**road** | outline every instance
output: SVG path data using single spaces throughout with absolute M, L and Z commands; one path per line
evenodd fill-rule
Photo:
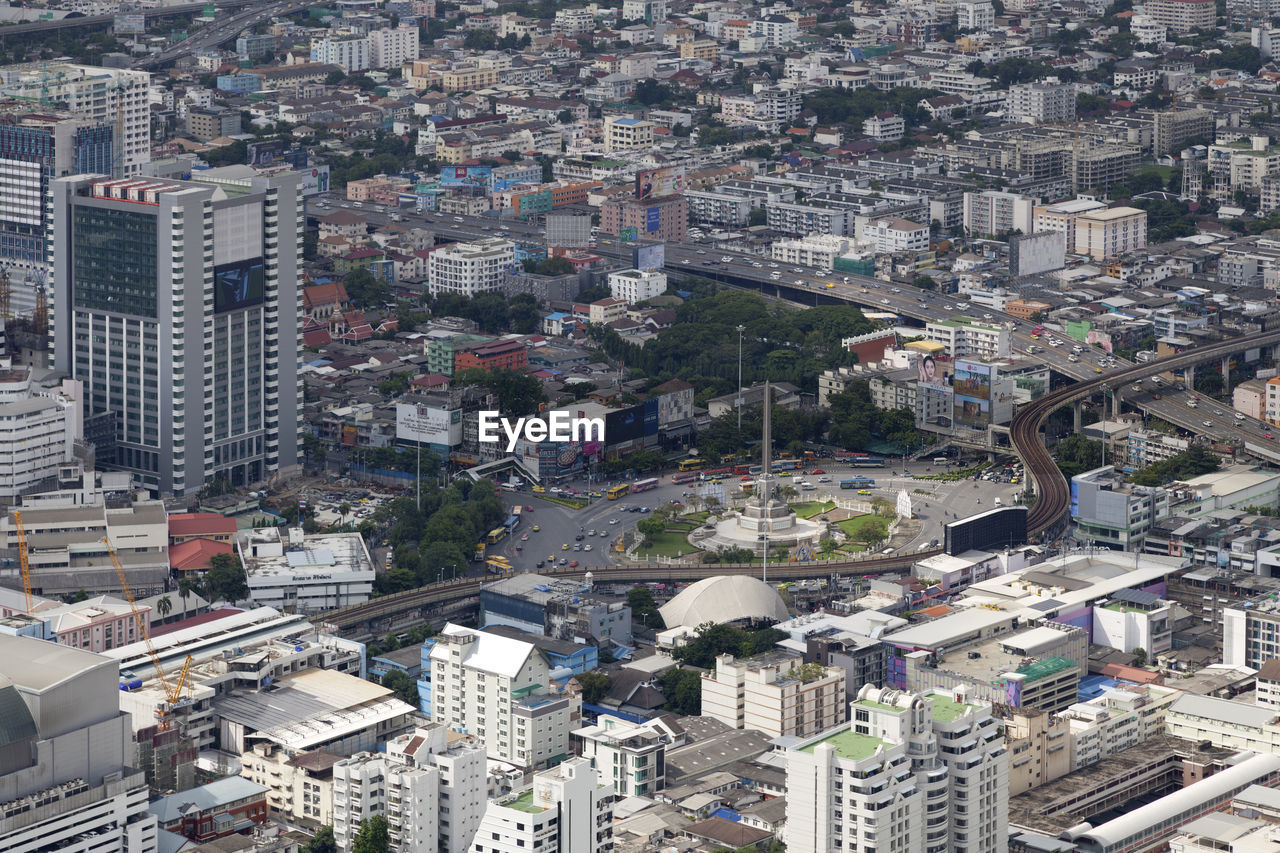
M 148 70 L 158 68 L 190 54 L 218 46 L 237 37 L 239 33 L 273 17 L 304 10 L 315 4 L 302 0 L 277 0 L 277 2 L 259 5 L 229 17 L 216 19 L 214 23 L 203 26 L 186 39 L 171 46 L 160 53 L 141 58 L 134 63 L 134 68 Z
M 33 21 L 16 24 L 0 26 L 0 40 L 13 36 L 19 36 L 36 32 L 64 29 L 73 29 L 89 27 L 104 29 L 113 25 L 115 18 L 114 14 L 63 18 L 56 20 Z M 140 14 L 151 20 L 185 14 L 199 13 L 204 9 L 205 3 L 197 3 L 140 10 L 128 14 Z M 214 4 L 219 8 L 236 8 L 252 4 L 255 0 L 215 0 Z
M 766 288 L 771 284 L 802 288 L 822 298 L 859 305 L 865 309 L 894 313 L 921 322 L 962 318 L 1012 326 L 1011 343 L 1014 352 L 1044 363 L 1057 373 L 1078 381 L 1094 378 L 1110 370 L 1102 363 L 1113 358 L 1116 371 L 1136 365 L 1089 345 L 1076 355 L 1070 350 L 1075 342 L 1058 333 L 1062 346 L 1054 347 L 1032 337 L 1033 325 L 1011 315 L 961 300 L 958 296 L 893 285 L 880 280 L 776 262 L 762 256 L 683 243 L 667 243 L 666 258 L 669 271 L 710 277 L 725 276 L 751 280 Z M 1196 435 L 1210 431 L 1216 438 L 1249 441 L 1262 454 L 1280 463 L 1280 444 L 1266 437 L 1270 427 L 1255 419 L 1236 420 L 1229 404 L 1217 403 L 1198 394 L 1183 391 L 1166 382 L 1163 388 L 1146 379 L 1140 392 L 1133 391 L 1131 382 L 1120 388 L 1121 401 Z M 545 232 L 540 224 L 512 219 L 401 212 L 400 225 L 419 225 L 451 239 L 470 240 L 497 236 L 541 240 Z M 318 216 L 347 207 L 378 226 L 392 221 L 388 212 L 373 205 L 347 202 L 334 193 L 308 199 L 310 214 Z M 621 261 L 630 258 L 630 246 L 605 236 L 596 248 L 598 253 Z M 1186 404 L 1193 399 L 1198 403 L 1194 408 Z

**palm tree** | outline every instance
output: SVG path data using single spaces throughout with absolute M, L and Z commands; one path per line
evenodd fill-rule
M 348 503 L 344 502 L 339 506 L 339 513 L 342 518 L 344 528 L 346 523 L 345 520 L 347 516 L 351 511 L 351 507 Z
M 172 609 L 172 602 L 169 596 L 165 595 L 156 601 L 156 609 L 163 621 L 168 616 Z
M 782 485 L 777 490 L 779 495 L 784 501 L 789 502 L 798 496 L 798 492 L 795 487 L 788 485 Z
M 181 577 L 178 582 L 178 593 L 183 603 L 183 614 L 185 615 L 188 609 L 187 604 L 187 599 L 196 589 L 196 585 L 194 581 L 187 577 Z

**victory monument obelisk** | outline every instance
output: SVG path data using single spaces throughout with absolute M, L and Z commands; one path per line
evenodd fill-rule
M 787 503 L 773 497 L 779 481 L 771 469 L 772 444 L 771 427 L 771 389 L 767 381 L 763 390 L 763 415 L 761 469 L 755 480 L 753 493 L 740 514 L 728 517 L 717 523 L 715 532 L 704 545 L 718 550 L 731 547 L 749 548 L 758 554 L 763 553 L 766 534 L 768 547 L 815 546 L 823 526 L 815 522 L 799 519 Z

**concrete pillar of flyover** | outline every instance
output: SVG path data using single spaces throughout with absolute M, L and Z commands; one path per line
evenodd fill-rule
M 1082 401 L 1076 401 L 1073 406 L 1073 430 L 1074 434 L 1080 434 L 1082 427 Z
M 1183 369 L 1184 384 L 1187 391 L 1192 391 L 1196 388 L 1194 382 L 1195 376 L 1195 365 L 1189 365 Z
M 1120 388 L 1112 388 L 1112 415 L 1113 419 L 1119 419 L 1122 411 L 1122 401 Z M 1103 403 L 1105 411 L 1105 398 Z
M 1227 356 L 1222 359 L 1221 366 L 1221 371 L 1223 383 L 1222 390 L 1224 394 L 1230 392 L 1230 357 Z

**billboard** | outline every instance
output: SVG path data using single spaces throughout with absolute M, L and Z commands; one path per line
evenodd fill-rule
M 684 167 L 669 167 L 661 169 L 644 170 L 637 173 L 635 181 L 635 195 L 637 199 L 655 198 L 683 193 L 686 188 Z
M 488 189 L 490 182 L 492 167 L 486 166 L 442 166 L 440 174 L 440 186 L 450 188 Z
M 650 233 L 659 232 L 661 225 L 661 208 L 657 207 L 651 207 L 646 210 L 646 232 Z
M 615 446 L 642 439 L 644 435 L 645 414 L 643 405 L 637 405 L 623 409 L 606 412 L 605 421 L 605 433 L 606 441 L 609 446 Z
M 1010 273 L 1016 276 L 1033 275 L 1063 268 L 1066 249 L 1066 233 L 1058 231 L 1047 231 L 1026 235 L 1015 235 L 1009 239 L 1009 253 Z
M 262 258 L 245 260 L 214 266 L 214 312 L 219 313 L 262 303 L 264 299 L 264 263 Z
M 330 188 L 330 169 L 328 165 L 301 169 L 298 173 L 300 177 L 300 188 L 302 196 L 306 197 L 328 192 Z
M 628 227 L 621 229 L 619 235 L 620 239 L 625 242 L 635 242 L 638 238 L 638 230 L 634 227 Z
M 358 428 L 353 425 L 344 425 L 342 428 L 342 444 L 355 447 L 358 443 Z
M 247 149 L 248 165 L 252 167 L 262 167 L 271 165 L 284 156 L 287 148 L 286 142 L 282 140 L 267 140 L 269 141 L 256 142 L 248 144 Z
M 449 448 L 459 445 L 462 440 L 462 413 L 460 409 L 452 410 L 413 402 L 405 403 L 401 402 L 396 404 L 396 440 L 437 446 L 441 448 Z
M 114 29 L 116 34 L 137 34 L 146 32 L 146 23 L 145 16 L 141 14 L 117 14 L 114 18 Z
M 932 385 L 939 381 L 936 359 L 931 355 L 924 355 L 917 360 L 917 379 L 919 383 Z
M 1024 505 L 995 509 L 944 525 L 944 550 L 947 555 L 958 556 L 972 550 L 984 551 L 1008 547 L 1016 547 L 1026 544 L 1026 525 L 1028 510 Z
M 645 436 L 652 436 L 658 434 L 659 422 L 659 410 L 657 398 L 645 401 L 643 405 L 644 418 L 643 431 Z
M 956 360 L 954 364 L 954 376 L 953 387 L 956 394 L 975 399 L 990 400 L 991 392 L 992 368 L 988 365 L 970 361 Z
M 640 270 L 660 270 L 664 268 L 665 260 L 665 244 L 661 243 L 634 246 L 632 252 L 633 268 Z
M 957 393 L 954 399 L 954 425 L 983 429 L 990 424 L 990 399 L 980 399 L 964 396 Z

